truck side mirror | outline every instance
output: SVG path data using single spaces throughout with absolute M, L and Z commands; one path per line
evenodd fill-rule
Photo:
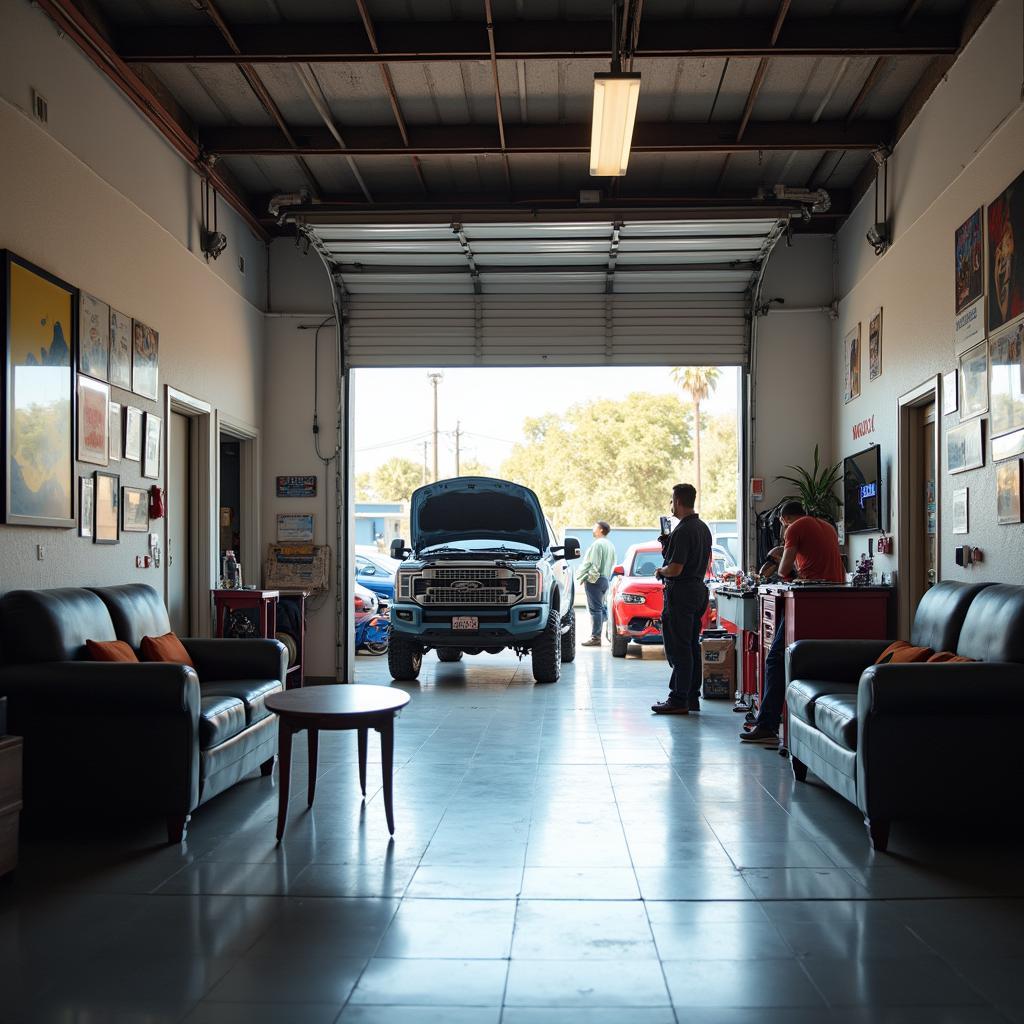
M 390 551 L 390 556 L 396 560 L 404 560 L 408 552 L 403 539 L 397 538 L 391 542 Z
M 580 544 L 579 540 L 575 538 L 566 537 L 563 545 L 564 557 L 567 559 L 577 559 L 581 556 Z

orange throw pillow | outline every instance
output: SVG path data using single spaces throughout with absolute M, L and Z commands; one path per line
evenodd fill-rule
M 98 662 L 139 662 L 134 651 L 128 643 L 121 641 L 98 642 L 86 639 L 86 646 L 92 660 Z
M 946 652 L 937 652 L 926 660 L 930 663 L 973 663 L 977 659 L 972 659 L 962 656 L 957 655 L 952 652 L 944 651 Z
M 914 646 L 903 640 L 892 643 L 878 658 L 874 664 L 887 664 L 925 662 L 934 654 L 933 649 Z
M 186 650 L 174 632 L 170 632 L 158 637 L 143 636 L 140 650 L 145 661 L 183 664 L 194 668 L 194 665 Z

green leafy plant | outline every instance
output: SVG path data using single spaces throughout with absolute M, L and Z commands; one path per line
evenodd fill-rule
M 797 488 L 797 493 L 784 497 L 782 501 L 797 500 L 801 502 L 809 515 L 826 519 L 834 524 L 838 516 L 841 504 L 834 491 L 841 478 L 842 463 L 831 466 L 820 466 L 819 446 L 815 444 L 813 468 L 810 472 L 802 467 L 792 466 L 786 467 L 793 470 L 796 476 L 779 475 L 776 479 L 789 482 Z

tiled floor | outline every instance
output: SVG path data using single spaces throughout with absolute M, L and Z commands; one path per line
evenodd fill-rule
M 965 839 L 956 829 L 895 827 L 889 855 L 872 855 L 855 809 L 819 784 L 796 786 L 778 753 L 737 743 L 740 720 L 725 703 L 708 703 L 700 717 L 658 719 L 647 709 L 662 694 L 667 666 L 655 652 L 614 662 L 607 649 L 582 651 L 555 686 L 534 686 L 527 666 L 504 654 L 443 666 L 431 655 L 397 728 L 396 838 L 389 844 L 378 790 L 362 808 L 355 779 L 353 734 L 323 735 L 316 807 L 305 811 L 299 748 L 286 841 L 275 846 L 276 779 L 251 778 L 195 813 L 186 848 L 163 847 L 159 822 L 146 830 L 23 844 L 20 872 L 0 885 L 0 1020 L 86 1024 L 385 1024 L 813 1024 L 828 1021 L 880 1024 L 981 1024 L 1024 1020 L 1024 906 L 1018 847 L 993 835 Z M 387 683 L 384 660 L 359 658 L 360 681 Z M 1012 784 L 979 775 L 979 785 Z

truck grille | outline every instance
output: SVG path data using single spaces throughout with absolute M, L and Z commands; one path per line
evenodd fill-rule
M 475 607 L 485 605 L 502 606 L 514 603 L 518 598 L 518 594 L 512 594 L 505 590 L 497 588 L 489 588 L 466 591 L 437 587 L 426 591 L 422 598 L 422 603 L 426 605 L 469 606 Z
M 506 607 L 520 601 L 523 596 L 523 578 L 505 567 L 483 567 L 451 566 L 427 568 L 413 579 L 412 594 L 413 600 L 424 606 L 442 606 L 458 608 L 483 607 Z

